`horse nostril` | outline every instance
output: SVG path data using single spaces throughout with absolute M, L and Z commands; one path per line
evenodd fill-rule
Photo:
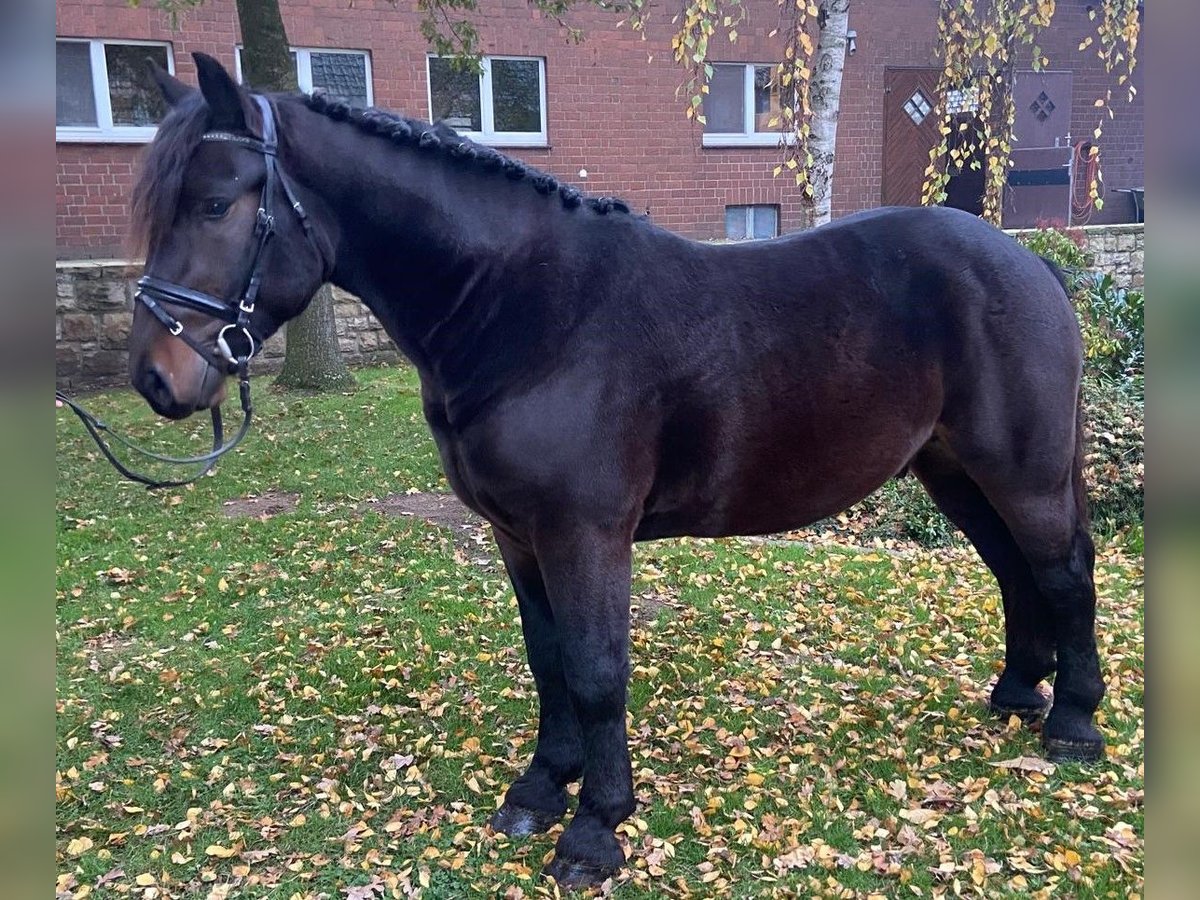
M 167 378 L 159 367 L 155 365 L 149 365 L 142 369 L 135 385 L 139 391 L 159 414 L 173 418 L 181 417 L 190 411 L 183 408 L 174 395 Z
M 157 366 L 151 366 L 144 371 L 143 380 L 143 392 L 146 396 L 163 406 L 173 405 L 174 399 L 167 380 Z

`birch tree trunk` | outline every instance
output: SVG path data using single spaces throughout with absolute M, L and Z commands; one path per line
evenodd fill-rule
M 811 223 L 814 227 L 830 221 L 836 139 L 842 80 L 847 48 L 848 14 L 850 0 L 825 0 L 821 8 L 821 23 L 810 85 L 811 114 L 808 147 L 813 159 L 810 174 L 810 181 L 813 192 L 811 214 Z
M 331 288 L 326 284 L 317 293 L 305 311 L 286 325 L 286 348 L 284 365 L 275 382 L 283 387 L 313 390 L 347 390 L 356 384 L 342 357 L 338 346 Z M 279 0 L 235 0 L 243 42 L 242 70 L 245 83 L 259 90 L 287 92 L 298 90 L 297 76 L 279 6 Z

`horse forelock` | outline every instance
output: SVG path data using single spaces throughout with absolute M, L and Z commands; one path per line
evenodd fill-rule
M 305 96 L 305 103 L 310 109 L 337 121 L 345 121 L 365 132 L 385 137 L 395 144 L 446 155 L 451 160 L 478 167 L 485 171 L 503 174 L 511 180 L 525 181 L 545 196 L 557 195 L 566 208 L 584 205 L 602 215 L 614 211 L 629 213 L 631 208 L 625 202 L 613 197 L 587 197 L 573 186 L 559 182 L 557 178 L 485 145 L 478 144 L 443 122 L 431 123 L 390 113 L 373 107 L 364 109 L 353 107 L 320 91 Z
M 162 240 L 173 224 L 188 163 L 200 142 L 208 123 L 208 108 L 199 92 L 183 97 L 159 126 L 156 136 L 142 157 L 132 195 L 131 210 L 131 249 L 135 255 L 149 253 Z

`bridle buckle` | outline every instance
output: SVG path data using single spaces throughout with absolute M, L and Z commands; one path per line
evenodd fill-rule
M 216 344 L 218 351 L 227 362 L 236 367 L 241 365 L 243 361 L 257 355 L 257 344 L 253 336 L 246 327 L 235 324 L 228 324 L 223 327 L 218 334 Z M 231 329 L 242 333 L 247 341 L 248 352 L 242 356 L 235 356 L 226 339 L 226 335 Z

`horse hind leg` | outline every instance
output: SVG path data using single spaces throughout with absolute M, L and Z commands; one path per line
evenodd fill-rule
M 912 471 L 944 514 L 972 543 L 997 580 L 1002 596 L 1005 620 L 1005 667 L 991 694 L 990 703 L 992 711 L 1003 719 L 1016 714 L 1028 724 L 1044 718 L 1049 702 L 1038 686 L 1055 668 L 1055 643 L 1053 622 L 1029 565 L 1006 525 L 979 487 L 940 439 L 934 437 L 918 454 L 911 464 Z
M 1081 433 L 1077 421 L 1072 435 L 1074 447 L 1065 441 L 1048 439 L 1021 464 L 1015 452 L 981 452 L 974 446 L 965 455 L 950 441 L 966 472 L 976 483 L 1004 523 L 1027 564 L 1037 590 L 1039 615 L 1049 622 L 1056 656 L 1053 704 L 1042 726 L 1043 745 L 1051 760 L 1095 760 L 1103 756 L 1105 742 L 1092 721 L 1105 692 L 1095 637 L 1094 547 L 1088 531 L 1087 506 L 1082 477 Z M 1043 433 L 1063 437 L 1060 420 L 1045 420 L 1044 411 L 1035 411 L 1046 424 Z M 1025 420 L 1026 434 L 1038 432 L 1037 421 Z

